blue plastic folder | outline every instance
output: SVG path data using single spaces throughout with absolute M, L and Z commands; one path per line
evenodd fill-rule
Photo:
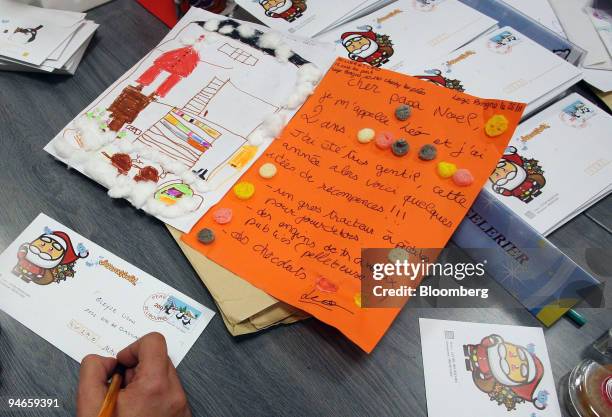
M 487 273 L 509 292 L 546 326 L 551 326 L 571 308 L 584 299 L 598 294 L 602 284 L 573 261 L 549 241 L 489 193 L 483 190 L 452 237 L 452 241 L 477 262 L 487 261 Z

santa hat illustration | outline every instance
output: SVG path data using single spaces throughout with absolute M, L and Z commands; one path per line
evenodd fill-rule
M 57 242 L 64 250 L 64 255 L 60 264 L 65 265 L 70 264 L 81 258 L 84 258 L 88 256 L 88 251 L 84 255 L 80 254 L 77 254 L 73 246 L 70 238 L 65 232 L 59 231 L 55 231 L 45 234 L 40 237 L 46 237 Z
M 377 40 L 376 39 L 376 33 L 374 33 L 371 26 L 367 26 L 365 31 L 346 32 L 341 35 L 341 39 L 343 44 L 344 45 L 349 42 L 362 37 L 365 37 L 373 41 Z
M 510 146 L 508 147 L 507 147 L 502 156 L 502 161 L 499 162 L 503 165 L 504 161 L 507 161 L 514 164 L 515 165 L 522 166 L 523 164 L 522 158 L 518 155 L 517 150 L 514 146 Z
M 432 82 L 439 85 L 444 86 L 446 85 L 446 79 L 443 75 L 442 77 L 442 72 L 438 69 L 430 69 L 432 70 L 427 70 L 423 71 L 427 74 L 431 74 L 429 75 L 417 75 L 416 78 L 423 80 Z

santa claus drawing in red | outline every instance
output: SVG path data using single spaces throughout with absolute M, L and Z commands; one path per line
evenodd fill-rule
M 375 67 L 379 67 L 388 62 L 394 51 L 392 47 L 393 45 L 388 35 L 381 35 L 374 32 L 370 26 L 367 26 L 365 31 L 346 32 L 341 35 L 341 40 L 342 44 L 348 52 L 348 57 L 352 60 L 369 64 Z
M 538 409 L 543 410 L 547 405 L 548 392 L 544 390 L 536 391 L 544 375 L 544 367 L 539 358 L 525 347 L 506 342 L 501 336 L 493 334 L 482 339 L 481 344 L 473 345 L 469 344 L 463 346 L 467 371 L 472 372 L 472 377 L 475 384 L 480 390 L 488 394 L 491 400 L 505 406 L 508 411 L 516 409 L 516 404 L 528 402 Z
M 172 88 L 184 78 L 188 77 L 195 69 L 201 60 L 198 51 L 205 37 L 202 35 L 195 40 L 187 39 L 182 40 L 186 46 L 165 52 L 155 59 L 153 63 L 136 81 L 139 85 L 140 90 L 145 86 L 151 85 L 162 73 L 167 74 L 165 80 L 158 86 L 154 92 L 155 96 L 165 97 Z
M 307 9 L 306 0 L 259 0 L 259 4 L 264 8 L 266 16 L 274 18 L 278 18 L 286 20 L 288 22 L 292 22 L 301 17 L 306 9 Z
M 546 183 L 542 169 L 537 160 L 524 158 L 519 155 L 515 147 L 509 146 L 506 150 L 489 179 L 491 181 L 493 191 L 504 196 L 512 196 L 517 198 L 526 203 L 528 203 L 541 194 L 541 190 Z
M 26 282 L 33 282 L 40 285 L 46 285 L 52 282 L 59 282 L 64 280 L 68 277 L 71 277 L 75 275 L 74 266 L 77 260 L 82 258 L 86 258 L 89 254 L 86 250 L 82 250 L 77 253 L 72 245 L 71 239 L 65 232 L 59 231 L 54 231 L 43 234 L 33 241 L 29 243 L 25 243 L 21 245 L 17 253 L 18 263 L 12 270 L 13 274 L 20 278 Z

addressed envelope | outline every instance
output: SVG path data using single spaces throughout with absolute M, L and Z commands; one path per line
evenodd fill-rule
M 484 188 L 494 195 L 539 232 L 547 235 L 584 209 L 607 194 L 612 186 L 612 117 L 578 94 L 574 93 L 557 102 L 520 125 L 512 138 L 506 151 Z
M 255 332 L 279 324 L 288 324 L 308 317 L 303 312 L 270 296 L 258 288 L 210 260 L 193 248 L 181 241 L 181 232 L 170 226 L 166 226 L 171 234 L 203 282 L 209 290 L 219 309 L 220 314 L 229 332 L 234 336 Z
M 472 417 L 476 416 L 497 417 L 527 416 L 548 417 L 561 417 L 553 375 L 542 328 L 426 319 L 419 319 L 428 413 L 428 417 Z
M 317 40 L 335 42 L 337 55 L 378 67 L 382 67 L 400 72 L 404 72 L 416 62 L 422 63 L 447 54 L 469 42 L 495 26 L 496 21 L 456 0 L 447 0 L 428 2 L 423 2 L 408 0 L 399 0 L 371 14 L 350 22 L 318 36 Z
M 177 366 L 206 327 L 214 314 L 211 310 L 111 253 L 47 216 L 41 213 L 0 256 L 0 308 L 27 327 L 78 361 L 88 354 L 93 353 L 113 357 L 123 348 L 149 332 L 158 331 L 166 337 L 170 359 Z
M 527 107 L 523 116 L 528 115 L 566 89 L 581 79 L 580 70 L 510 27 L 504 27 L 477 39 L 443 58 L 432 62 L 424 66 L 416 66 L 411 74 L 421 79 L 427 80 L 435 84 L 481 97 L 485 97 L 512 100 L 527 103 Z

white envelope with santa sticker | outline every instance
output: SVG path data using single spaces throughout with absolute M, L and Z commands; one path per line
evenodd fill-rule
M 476 96 L 516 101 L 527 104 L 523 117 L 527 116 L 552 100 L 583 77 L 580 70 L 511 27 L 503 27 L 479 38 L 442 58 L 437 59 L 427 64 L 412 65 L 408 72 L 417 78 L 429 81 L 437 85 L 463 92 Z
M 612 191 L 612 117 L 579 94 L 573 93 L 519 125 L 510 143 L 485 186 L 485 190 L 494 195 L 540 233 L 547 235 L 579 213 Z
M 214 314 L 211 310 L 111 253 L 47 216 L 41 213 L 0 256 L 0 309 L 8 314 L 79 362 L 88 354 L 115 356 L 122 349 L 147 333 L 158 332 L 165 336 L 169 355 L 175 366 L 180 362 L 206 327 Z
M 561 417 L 560 409 L 544 336 L 542 328 L 427 319 L 419 318 L 428 413 L 428 417 L 473 417 L 478 416 L 499 417 Z
M 423 1 L 399 0 L 370 14 L 317 36 L 316 40 L 332 42 L 336 45 L 336 53 L 340 56 L 376 67 L 381 67 L 404 73 L 416 63 L 425 63 L 432 59 L 448 54 L 496 26 L 496 21 L 456 0 Z

